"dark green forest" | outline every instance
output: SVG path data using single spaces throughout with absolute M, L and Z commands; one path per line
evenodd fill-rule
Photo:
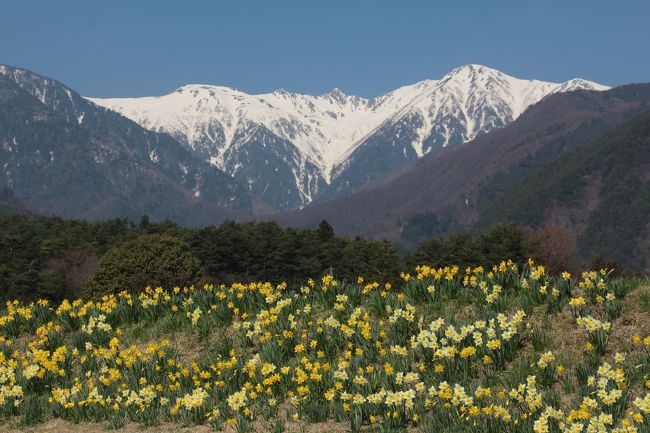
M 589 209 L 586 215 L 579 215 L 573 219 L 584 219 L 583 226 L 576 222 L 576 251 L 586 259 L 606 257 L 636 269 L 644 269 L 647 265 L 648 251 L 646 243 L 638 241 L 650 227 L 650 182 L 648 178 L 648 162 L 650 158 L 650 111 L 646 111 L 627 123 L 610 130 L 589 146 L 583 146 L 563 155 L 551 164 L 532 171 L 527 177 L 512 183 L 511 187 L 489 202 L 481 212 L 477 227 L 484 228 L 498 221 L 517 221 L 527 227 L 536 228 L 543 226 L 549 209 Z
M 169 287 L 212 282 L 256 281 L 287 282 L 294 289 L 309 279 L 331 273 L 339 279 L 355 279 L 360 275 L 369 280 L 390 281 L 417 264 L 443 265 L 450 264 L 468 265 L 494 263 L 506 258 L 521 262 L 534 253 L 526 233 L 514 224 L 498 224 L 480 235 L 463 232 L 425 242 L 409 255 L 399 251 L 391 242 L 337 236 L 331 226 L 324 220 L 317 229 L 283 228 L 274 222 L 225 223 L 198 229 L 184 228 L 170 221 L 153 223 L 145 215 L 138 224 L 122 219 L 93 222 L 56 218 L 58 217 L 0 216 L 0 299 L 31 299 L 42 297 L 54 300 L 80 296 L 97 296 L 122 290 L 139 291 L 148 285 Z

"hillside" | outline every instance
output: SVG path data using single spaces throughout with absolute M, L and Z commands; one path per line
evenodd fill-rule
M 0 185 L 0 216 L 8 215 L 25 214 L 30 214 L 32 213 L 28 207 L 21 201 L 11 189 L 6 186 Z
M 552 224 L 573 235 L 578 251 L 589 258 L 604 257 L 621 262 L 629 263 L 637 269 L 647 269 L 650 265 L 650 111 L 646 111 L 633 119 L 609 131 L 594 142 L 580 147 L 542 168 L 535 170 L 486 206 L 479 217 L 478 226 L 487 226 L 496 221 L 513 220 L 534 228 Z
M 118 114 L 92 104 L 61 83 L 21 69 L 0 66 L 0 163 L 4 167 L 0 181 L 11 189 L 19 199 L 38 213 L 73 218 L 100 219 L 114 217 L 126 217 L 136 220 L 148 213 L 154 220 L 173 219 L 186 224 L 196 225 L 216 222 L 268 208 L 245 188 L 211 165 L 195 158 L 178 143 L 166 135 L 150 132 Z
M 606 269 L 578 274 L 549 275 L 543 266 L 530 262 L 522 266 L 505 260 L 491 268 L 417 267 L 412 274 L 402 274 L 398 285 L 369 280 L 338 281 L 330 275 L 305 282 L 299 292 L 290 292 L 285 284 L 255 283 L 162 289 L 149 287 L 142 291 L 110 293 L 98 300 L 70 300 L 53 306 L 46 301 L 9 303 L 0 313 L 0 410 L 5 418 L 0 423 L 2 431 L 102 431 L 109 429 L 168 431 L 188 426 L 190 432 L 222 431 L 244 433 L 255 431 L 343 432 L 378 431 L 405 432 L 509 432 L 582 431 L 579 425 L 596 426 L 604 433 L 647 432 L 650 419 L 650 287 L 648 280 L 615 278 Z
M 389 238 L 407 247 L 435 235 L 441 235 L 458 228 L 471 227 L 478 219 L 484 208 L 504 191 L 518 183 L 533 171 L 547 166 L 565 153 L 589 144 L 610 129 L 628 120 L 650 107 L 650 85 L 629 85 L 602 92 L 581 91 L 551 95 L 529 109 L 511 124 L 501 129 L 480 136 L 474 140 L 424 159 L 401 173 L 367 186 L 349 197 L 335 200 L 280 215 L 277 220 L 286 225 L 315 226 L 322 219 L 328 220 L 337 233 Z

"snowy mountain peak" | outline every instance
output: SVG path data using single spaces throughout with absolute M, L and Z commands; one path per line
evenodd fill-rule
M 504 74 L 499 70 L 482 65 L 476 64 L 467 64 L 455 68 L 445 75 L 445 77 L 451 76 L 462 75 L 469 76 L 467 75 L 484 74 L 499 75 Z
M 220 93 L 224 94 L 237 95 L 246 95 L 245 93 L 239 90 L 230 87 L 222 86 L 199 84 L 188 84 L 180 87 L 173 92 L 175 93 L 184 94 L 188 94 L 194 97 L 209 96 L 213 96 Z
M 557 92 L 565 92 L 577 90 L 596 90 L 601 91 L 609 89 L 609 87 L 604 85 L 599 84 L 592 81 L 585 80 L 580 78 L 574 78 L 563 83 L 558 87 Z
M 346 170 L 367 170 L 363 165 L 355 166 L 353 162 L 363 149 L 380 144 L 395 151 L 401 149 L 390 164 L 374 164 L 383 171 L 388 171 L 407 161 L 421 157 L 437 148 L 469 141 L 478 134 L 509 124 L 528 107 L 549 94 L 580 89 L 603 90 L 608 87 L 580 79 L 557 83 L 518 79 L 483 65 L 469 64 L 454 69 L 438 80 L 426 80 L 399 88 L 369 100 L 358 96 L 347 95 L 337 87 L 319 96 L 287 92 L 284 88 L 270 93 L 253 95 L 227 87 L 196 84 L 185 85 L 170 94 L 156 97 L 103 99 L 89 98 L 94 103 L 117 111 L 148 129 L 168 133 L 206 160 L 235 176 L 243 176 L 244 165 L 259 164 L 259 170 L 286 171 L 294 185 L 281 187 L 296 190 L 296 206 L 304 206 L 316 197 L 336 178 L 345 178 Z M 273 185 L 266 183 L 263 191 L 255 191 L 258 180 L 248 171 L 244 181 L 262 198 Z M 387 150 L 376 150 L 371 157 L 384 158 Z M 365 181 L 378 177 L 376 173 L 362 176 Z
M 342 104 L 346 102 L 348 97 L 342 90 L 338 88 L 335 88 L 321 96 L 332 99 L 333 100 Z
M 273 95 L 279 96 L 285 98 L 291 97 L 293 94 L 285 89 L 283 87 L 272 92 Z
M 451 71 L 442 77 L 440 81 L 444 83 L 453 81 L 471 85 L 472 82 L 485 82 L 491 80 L 502 80 L 509 76 L 500 71 L 486 66 L 474 64 L 468 64 L 456 68 Z

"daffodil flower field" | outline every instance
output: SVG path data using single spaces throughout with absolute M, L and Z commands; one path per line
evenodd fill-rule
M 282 432 L 286 429 L 330 421 L 349 431 L 398 432 L 586 432 L 650 432 L 650 316 L 635 324 L 622 317 L 629 297 L 647 281 L 612 277 L 607 270 L 549 276 L 544 267 L 531 261 L 522 267 L 506 260 L 497 266 L 465 269 L 418 267 L 410 274 L 401 274 L 401 285 L 364 281 L 337 281 L 331 274 L 291 291 L 283 284 L 259 283 L 147 289 L 138 294 L 123 292 L 92 301 L 74 300 L 52 305 L 43 300 L 33 303 L 9 302 L 0 313 L 0 410 L 7 425 L 30 425 L 57 418 L 77 423 L 101 423 L 116 430 L 130 422 L 150 426 L 173 422 L 181 426 L 209 425 L 213 430 Z M 165 325 L 161 338 L 138 338 L 135 326 L 153 329 Z M 189 340 L 206 349 L 191 353 L 181 342 Z

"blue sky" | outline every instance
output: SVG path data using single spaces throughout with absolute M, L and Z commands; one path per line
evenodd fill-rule
M 320 0 L 200 1 L 103 1 L 1 0 L 0 5 L 0 63 L 24 67 L 60 80 L 85 95 L 102 97 L 160 95 L 189 82 L 228 85 L 254 94 L 278 89 L 319 94 L 337 86 L 347 93 L 371 97 L 405 84 L 429 78 L 438 78 L 456 66 L 473 62 L 490 66 L 517 77 L 557 81 L 580 77 L 611 85 L 650 81 L 650 1 L 615 0 L 513 1 Z

